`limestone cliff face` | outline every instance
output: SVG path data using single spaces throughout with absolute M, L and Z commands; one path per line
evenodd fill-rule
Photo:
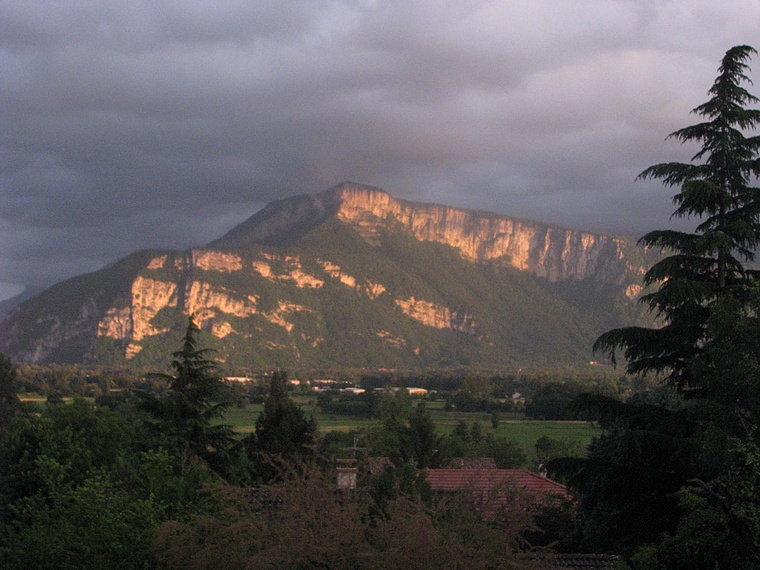
M 107 308 L 97 323 L 97 336 L 126 342 L 125 356 L 130 360 L 142 351 L 142 340 L 167 332 L 166 328 L 155 325 L 156 316 L 165 309 L 176 309 L 187 315 L 192 314 L 201 326 L 208 324 L 207 328 L 215 337 L 222 338 L 238 333 L 228 319 L 232 317 L 243 319 L 256 315 L 290 334 L 296 326 L 289 320 L 292 314 L 314 312 L 311 308 L 281 298 L 272 307 L 260 309 L 258 295 L 244 294 L 219 285 L 212 285 L 208 280 L 217 281 L 232 272 L 248 270 L 271 282 L 299 288 L 313 289 L 323 287 L 326 280 L 332 278 L 345 287 L 374 298 L 386 291 L 382 285 L 353 277 L 342 271 L 337 264 L 323 260 L 316 261 L 321 273 L 313 275 L 305 271 L 298 256 L 272 254 L 265 252 L 245 262 L 241 256 L 209 249 L 194 249 L 184 254 L 171 256 L 166 254 L 150 259 L 145 266 L 146 274 L 140 274 L 132 282 L 127 303 Z M 150 277 L 152 271 L 171 269 L 173 279 Z M 414 318 L 424 321 L 424 309 L 417 309 Z M 65 338 L 55 331 L 53 344 Z M 197 277 L 191 277 L 196 269 L 202 270 Z M 43 357 L 38 354 L 33 357 L 38 360 Z M 318 343 L 318 339 L 311 339 L 312 344 Z
M 257 313 L 257 298 L 253 295 L 239 296 L 223 287 L 214 286 L 203 280 L 190 278 L 193 269 L 199 269 L 210 274 L 223 274 L 242 270 L 242 259 L 237 255 L 210 250 L 194 249 L 185 254 L 171 256 L 167 254 L 153 258 L 144 266 L 148 274 L 140 274 L 133 280 L 127 302 L 107 309 L 98 322 L 96 335 L 127 342 L 126 356 L 131 359 L 143 349 L 140 343 L 143 339 L 165 333 L 169 329 L 154 325 L 155 318 L 163 309 L 178 309 L 187 314 L 193 314 L 201 322 L 210 321 L 220 314 L 247 317 Z M 212 333 L 221 338 L 232 333 L 232 327 L 228 322 L 213 322 Z M 151 277 L 151 270 L 174 269 L 174 279 Z
M 275 202 L 208 246 L 184 251 L 140 252 L 100 272 L 57 285 L 11 314 L 0 329 L 0 350 L 19 360 L 38 362 L 63 358 L 96 361 L 104 343 L 127 360 L 144 359 L 185 315 L 193 314 L 205 332 L 265 359 L 270 354 L 279 363 L 308 358 L 319 364 L 326 353 L 343 365 L 357 352 L 356 366 L 372 361 L 376 344 L 384 357 L 415 365 L 434 355 L 442 360 L 453 341 L 446 336 L 436 348 L 433 335 L 458 335 L 476 350 L 509 353 L 509 343 L 555 349 L 557 345 L 579 346 L 562 350 L 581 351 L 598 331 L 578 325 L 594 302 L 587 302 L 580 311 L 558 296 L 563 283 L 593 283 L 616 290 L 622 300 L 639 297 L 645 258 L 631 240 L 550 226 L 488 213 L 399 200 L 376 188 L 346 183 L 324 192 Z M 452 256 L 441 248 L 419 248 L 420 271 L 405 261 L 386 257 L 382 240 L 396 231 L 422 242 L 450 245 L 460 256 Z M 310 232 L 325 222 L 330 229 L 352 227 L 346 251 L 335 250 L 330 232 Z M 568 333 L 557 332 L 559 324 L 531 316 L 531 310 L 568 312 Z M 511 302 L 512 285 L 500 281 L 515 273 L 512 267 L 531 277 L 521 281 Z M 598 307 L 598 319 L 607 321 L 612 308 Z M 493 266 L 499 269 L 479 274 L 476 268 Z M 315 234 L 324 242 L 309 242 Z M 369 258 L 358 259 L 360 248 Z
M 471 315 L 460 315 L 444 305 L 437 304 L 429 301 L 416 299 L 412 297 L 408 299 L 396 299 L 395 302 L 403 311 L 406 314 L 425 325 L 440 329 L 450 329 L 471 334 L 475 334 L 477 330 L 477 326 Z
M 395 199 L 383 191 L 353 184 L 343 184 L 332 191 L 329 201 L 340 203 L 337 214 L 339 218 L 356 227 L 369 242 L 377 239 L 380 228 L 386 226 L 390 218 L 419 240 L 442 243 L 455 248 L 467 259 L 476 262 L 499 262 L 531 272 L 552 282 L 594 276 L 600 279 L 617 281 L 622 284 L 620 266 L 624 261 L 621 239 L 603 235 L 547 226 L 539 223 L 517 220 L 493 214 L 459 209 L 443 206 L 411 203 Z
M 211 245 L 223 249 L 237 247 L 257 241 L 281 241 L 301 228 L 312 226 L 333 215 L 353 227 L 369 244 L 377 244 L 382 230 L 394 225 L 419 240 L 445 244 L 454 248 L 467 260 L 480 263 L 498 263 L 526 271 L 553 282 L 590 277 L 598 281 L 626 285 L 640 278 L 644 271 L 644 266 L 624 257 L 625 238 L 550 226 L 536 222 L 515 219 L 496 214 L 400 200 L 377 188 L 351 183 L 343 183 L 327 191 L 286 201 L 275 202 Z
M 139 275 L 132 281 L 129 303 L 125 306 L 113 306 L 108 308 L 98 322 L 96 335 L 126 342 L 125 355 L 129 360 L 141 352 L 144 339 L 164 333 L 169 329 L 155 325 L 155 317 L 166 308 L 177 309 L 186 314 L 193 314 L 201 326 L 208 322 L 208 330 L 220 339 L 237 333 L 228 317 L 246 318 L 256 315 L 292 334 L 295 326 L 289 319 L 291 314 L 314 312 L 310 308 L 285 300 L 280 300 L 268 310 L 260 309 L 257 295 L 244 295 L 187 275 L 194 269 L 203 269 L 205 277 L 213 279 L 212 275 L 244 270 L 244 262 L 241 256 L 214 250 L 193 249 L 186 254 L 177 256 L 161 255 L 150 260 L 146 265 L 146 270 L 179 269 L 174 281 Z M 308 289 L 322 288 L 328 280 L 373 300 L 388 292 L 383 284 L 352 276 L 335 263 L 324 259 L 316 260 L 321 274 L 306 273 L 298 256 L 262 253 L 260 257 L 246 262 L 251 271 L 272 282 Z M 427 300 L 413 297 L 393 299 L 394 303 L 404 314 L 425 326 L 476 334 L 477 326 L 472 315 L 459 313 L 444 305 Z M 389 332 L 376 335 L 388 340 Z

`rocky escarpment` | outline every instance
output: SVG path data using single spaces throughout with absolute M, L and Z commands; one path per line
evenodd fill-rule
M 553 282 L 592 277 L 598 281 L 633 284 L 638 282 L 645 269 L 641 260 L 627 259 L 624 250 L 630 247 L 631 239 L 550 226 L 536 222 L 519 220 L 491 213 L 459 209 L 439 205 L 414 203 L 396 199 L 380 189 L 351 183 L 344 183 L 322 193 L 273 203 L 264 210 L 211 245 L 224 249 L 258 241 L 281 242 L 301 227 L 316 224 L 330 216 L 335 216 L 356 229 L 369 244 L 378 244 L 379 232 L 392 223 L 418 240 L 440 243 L 453 247 L 468 261 L 499 263 L 532 273 Z
M 487 213 L 397 200 L 380 189 L 345 183 L 322 193 L 274 202 L 209 246 L 185 251 L 142 251 L 103 270 L 62 283 L 17 307 L 0 328 L 0 350 L 21 361 L 70 361 L 154 365 L 159 354 L 169 355 L 188 314 L 193 314 L 212 340 L 220 359 L 233 365 L 346 366 L 411 366 L 462 363 L 500 365 L 540 358 L 561 361 L 586 359 L 592 339 L 602 330 L 635 317 L 635 299 L 641 288 L 640 278 L 646 266 L 645 253 L 627 239 L 554 227 Z
M 209 331 L 215 336 L 223 338 L 237 332 L 230 322 L 231 318 L 245 319 L 256 316 L 291 333 L 296 326 L 288 316 L 298 312 L 314 312 L 310 308 L 286 299 L 278 299 L 274 307 L 263 309 L 256 294 L 243 294 L 239 291 L 207 282 L 209 274 L 192 276 L 194 268 L 209 272 L 229 273 L 234 272 L 249 273 L 245 278 L 250 281 L 260 279 L 298 289 L 321 289 L 328 284 L 373 300 L 388 292 L 383 284 L 347 274 L 338 264 L 319 258 L 310 271 L 305 269 L 299 257 L 291 255 L 280 256 L 265 252 L 248 257 L 244 262 L 240 256 L 213 250 L 193 249 L 187 255 L 174 256 L 163 254 L 150 260 L 145 267 L 150 276 L 150 270 L 181 269 L 171 281 L 139 274 L 132 282 L 131 293 L 125 305 L 109 307 L 98 321 L 97 335 L 126 343 L 125 356 L 130 360 L 142 350 L 141 340 L 168 332 L 166 326 L 156 326 L 156 315 L 167 309 L 179 310 L 184 314 L 192 314 L 200 324 L 209 323 Z M 425 326 L 474 333 L 478 327 L 471 315 L 461 315 L 442 304 L 413 298 L 392 300 L 404 314 Z M 32 358 L 39 360 L 41 355 L 37 352 Z M 314 338 L 311 343 L 318 344 L 320 339 Z

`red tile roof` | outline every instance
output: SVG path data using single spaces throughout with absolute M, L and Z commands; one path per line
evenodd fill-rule
M 501 489 L 498 488 L 524 490 L 530 497 L 545 499 L 553 496 L 568 497 L 566 486 L 525 469 L 426 469 L 426 478 L 434 491 L 451 491 L 468 490 L 485 495 Z

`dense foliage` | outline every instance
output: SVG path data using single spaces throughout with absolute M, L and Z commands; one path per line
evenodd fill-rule
M 669 163 L 649 167 L 641 176 L 662 179 L 667 186 L 677 186 L 675 217 L 695 217 L 700 221 L 693 233 L 666 230 L 651 232 L 641 239 L 646 246 L 663 247 L 671 253 L 649 270 L 644 279 L 652 290 L 643 300 L 662 322 L 659 328 L 632 327 L 608 331 L 597 340 L 596 347 L 614 356 L 622 348 L 629 374 L 658 374 L 670 386 L 623 403 L 603 396 L 584 396 L 576 401 L 577 408 L 598 418 L 605 431 L 590 447 L 588 457 L 550 461 L 550 468 L 563 473 L 580 495 L 584 519 L 577 537 L 579 548 L 613 551 L 629 556 L 634 569 L 757 568 L 760 542 L 760 512 L 756 496 L 760 467 L 758 428 L 760 420 L 760 311 L 760 274 L 747 266 L 760 242 L 760 190 L 751 186 L 760 173 L 760 136 L 745 136 L 742 131 L 760 125 L 760 110 L 747 107 L 759 101 L 742 87 L 754 48 L 739 45 L 726 51 L 708 101 L 693 111 L 707 120 L 671 134 L 680 141 L 702 143 L 691 164 Z
M 264 409 L 256 421 L 255 431 L 242 441 L 251 462 L 252 479 L 262 482 L 268 482 L 276 479 L 283 464 L 293 465 L 300 464 L 313 457 L 316 444 L 316 423 L 314 419 L 307 417 L 303 410 L 287 395 L 287 373 L 278 369 L 271 377 L 268 395 L 264 403 Z
M 664 163 L 647 168 L 640 177 L 662 179 L 667 186 L 678 186 L 680 190 L 674 197 L 676 217 L 696 217 L 700 222 L 694 233 L 664 230 L 650 232 L 640 240 L 644 245 L 664 249 L 672 253 L 654 265 L 645 276 L 644 283 L 657 288 L 642 299 L 665 323 L 659 328 L 652 329 L 635 327 L 614 330 L 604 334 L 596 342 L 596 349 L 609 351 L 613 359 L 616 348 L 623 347 L 629 373 L 666 372 L 672 382 L 683 388 L 704 387 L 691 369 L 694 357 L 701 353 L 705 342 L 709 341 L 708 321 L 714 309 L 723 302 L 738 301 L 737 309 L 741 310 L 755 287 L 759 272 L 747 268 L 744 263 L 753 259 L 755 250 L 760 243 L 760 201 L 757 188 L 750 185 L 760 173 L 760 137 L 746 137 L 741 130 L 755 127 L 760 121 L 760 110 L 746 107 L 759 101 L 740 85 L 746 81 L 747 60 L 756 51 L 748 46 L 736 46 L 726 53 L 719 69 L 720 73 L 709 92 L 712 98 L 692 111 L 707 121 L 675 131 L 671 136 L 681 141 L 701 143 L 701 148 L 692 158 L 699 163 Z
M 453 457 L 492 457 L 499 468 L 525 465 L 525 457 L 520 447 L 476 423 L 447 436 L 440 436 L 423 402 L 414 402 L 405 388 L 372 395 L 374 425 L 360 442 L 361 454 L 389 458 L 381 471 L 363 476 L 356 491 L 337 493 L 329 439 L 318 433 L 316 424 L 291 398 L 285 371 L 275 370 L 267 383 L 263 409 L 250 436 L 233 438 L 229 428 L 219 423 L 225 406 L 217 398 L 227 397 L 208 349 L 198 346 L 200 331 L 190 317 L 179 349 L 172 354 L 172 374 L 151 374 L 151 384 L 134 383 L 134 390 L 100 394 L 96 402 L 76 399 L 69 403 L 50 397 L 44 407 L 21 405 L 15 395 L 20 383 L 9 359 L 0 356 L 3 403 L 8 414 L 0 428 L 0 553 L 4 568 L 124 568 L 191 567 L 232 568 L 269 562 L 280 567 L 302 567 L 305 561 L 330 567 L 377 568 L 447 566 L 532 568 L 539 562 L 523 557 L 534 514 L 517 505 L 488 508 L 500 518 L 485 521 L 470 501 L 434 501 L 420 468 L 443 465 Z M 499 383 L 472 380 L 459 383 L 467 391 L 492 391 Z
M 152 530 L 161 520 L 191 512 L 202 505 L 199 483 L 206 477 L 196 466 L 181 474 L 168 451 L 144 446 L 146 434 L 124 415 L 78 400 L 74 404 L 48 406 L 39 417 L 21 414 L 12 423 L 0 449 L 0 480 L 3 489 L 1 509 L 3 525 L 0 535 L 0 550 L 4 568 L 148 568 L 153 567 Z
M 218 402 L 222 386 L 215 362 L 206 357 L 208 349 L 199 349 L 196 336 L 201 333 L 191 316 L 183 340 L 181 350 L 173 353 L 172 367 L 174 371 L 173 375 L 155 374 L 168 382 L 168 389 L 164 395 L 158 397 L 150 393 L 139 392 L 144 410 L 153 417 L 157 431 L 173 445 L 187 454 L 193 454 L 209 460 L 211 454 L 222 451 L 231 445 L 232 433 L 228 426 L 211 424 L 213 420 L 223 417 L 225 412 L 225 404 Z

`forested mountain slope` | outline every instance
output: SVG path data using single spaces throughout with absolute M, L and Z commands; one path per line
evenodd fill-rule
M 207 246 L 184 251 L 154 250 L 137 252 L 104 269 L 59 283 L 11 311 L 0 329 L 0 350 L 17 360 L 36 362 L 56 361 L 153 366 L 167 357 L 191 312 L 211 335 L 219 356 L 230 369 L 266 366 L 313 367 L 513 366 L 527 364 L 573 364 L 588 361 L 594 337 L 612 327 L 630 323 L 641 315 L 636 301 L 649 255 L 628 238 L 565 229 L 495 214 L 399 200 L 376 188 L 345 182 L 324 192 L 276 201 Z

